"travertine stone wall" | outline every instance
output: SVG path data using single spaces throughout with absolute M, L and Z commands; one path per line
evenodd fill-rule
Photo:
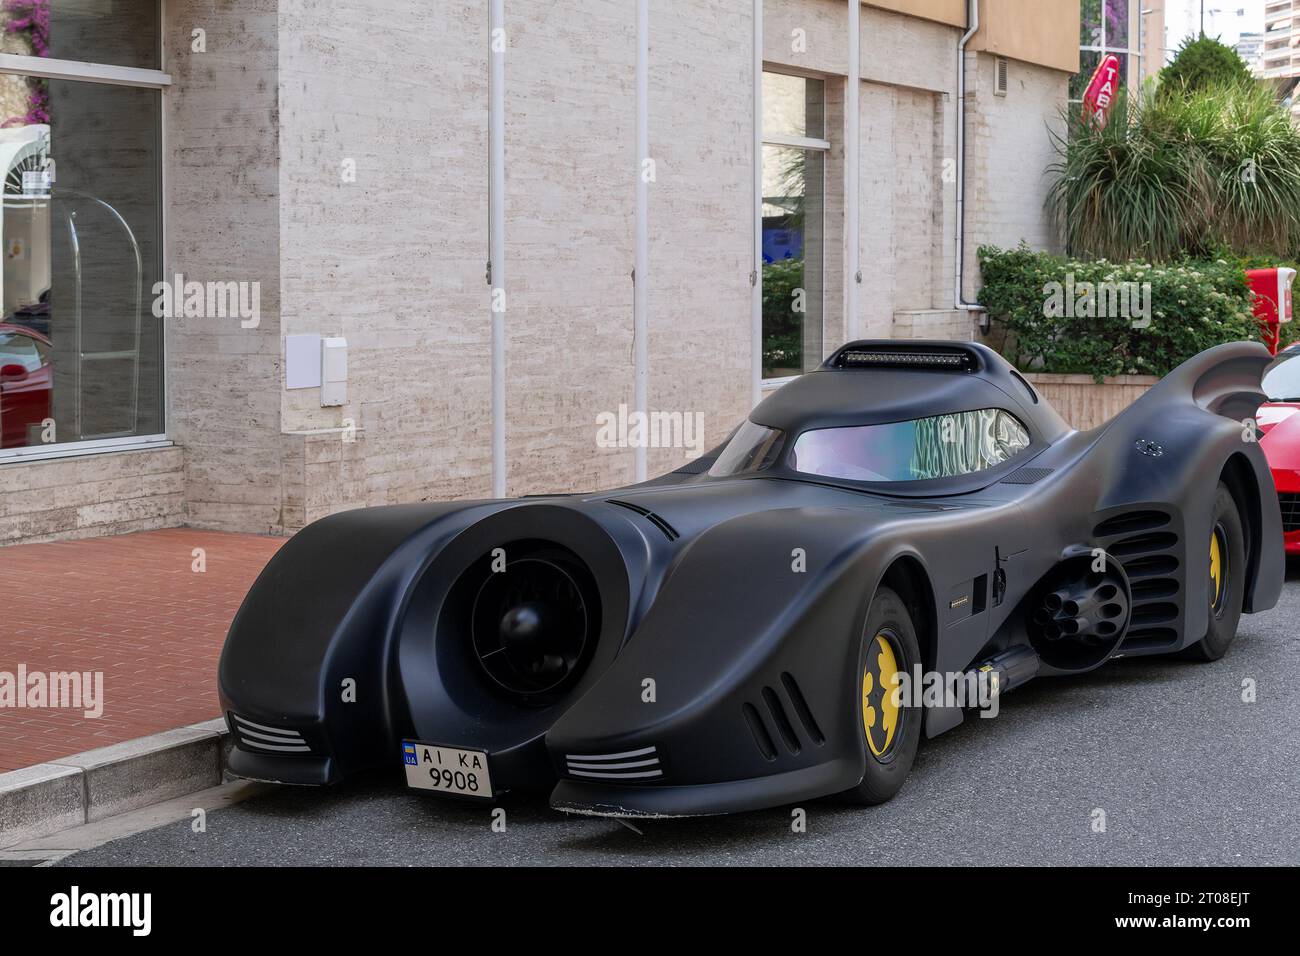
M 164 273 L 196 280 L 261 282 L 261 322 L 247 330 L 235 319 L 174 319 L 167 322 L 169 433 L 184 450 L 184 483 L 169 520 L 234 530 L 288 532 L 335 510 L 382 503 L 486 496 L 490 489 L 490 411 L 487 237 L 488 16 L 486 0 L 447 3 L 168 0 L 165 64 L 176 84 L 166 95 L 167 252 Z M 623 0 L 513 0 L 507 6 L 508 493 L 591 489 L 632 480 L 633 449 L 598 447 L 596 416 L 632 402 L 635 17 Z M 749 399 L 752 85 L 750 4 L 674 0 L 652 5 L 651 50 L 649 349 L 651 410 L 704 415 L 706 447 L 719 441 L 746 412 Z M 860 332 L 865 335 L 969 334 L 969 315 L 953 311 L 955 96 L 959 26 L 869 6 L 862 9 Z M 992 96 L 992 57 L 970 56 L 967 296 L 978 292 L 974 255 L 979 243 L 1056 245 L 1042 208 L 1054 110 L 1064 101 L 1067 75 L 1044 67 L 1013 62 L 1009 96 Z M 768 68 L 813 74 L 827 81 L 825 350 L 844 341 L 842 175 L 846 5 L 839 0 L 766 0 L 764 45 Z M 320 408 L 318 390 L 284 390 L 283 337 L 295 333 L 343 334 L 349 341 L 348 401 L 342 408 Z M 687 448 L 650 450 L 652 474 L 692 457 Z M 10 537 L 57 533 L 57 521 L 24 526 Z M 189 50 L 195 27 L 206 30 L 207 53 Z M 56 477 L 70 465 L 22 465 Z M 152 472 L 127 464 L 142 483 Z

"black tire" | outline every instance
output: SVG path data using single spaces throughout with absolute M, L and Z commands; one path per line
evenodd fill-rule
M 1227 556 L 1226 574 L 1222 574 L 1222 593 L 1216 597 L 1213 579 L 1210 586 L 1211 614 L 1206 634 L 1201 640 L 1185 649 L 1180 656 L 1186 659 L 1204 662 L 1216 661 L 1223 656 L 1235 637 L 1242 611 L 1246 580 L 1246 548 L 1244 528 L 1235 500 L 1226 486 L 1220 482 L 1214 502 L 1211 543 L 1221 533 L 1220 551 Z M 1196 567 L 1199 552 L 1195 544 L 1189 544 L 1189 570 Z M 1212 561 L 1207 552 L 1207 561 Z M 1213 549 L 1212 543 L 1206 546 Z
M 856 702 L 856 726 L 861 729 L 866 760 L 864 776 L 859 784 L 843 794 L 850 802 L 866 805 L 880 804 L 890 800 L 901 788 L 914 762 L 922 731 L 923 708 L 908 706 L 906 701 L 899 707 L 893 733 L 882 738 L 880 729 L 886 722 L 883 718 L 869 730 L 866 721 L 875 717 L 875 707 L 869 716 L 865 712 L 869 706 L 864 704 L 867 668 L 873 666 L 873 689 L 879 690 L 875 676 L 880 657 L 874 662 L 869 661 L 869 652 L 880 649 L 876 639 L 883 637 L 891 647 L 896 668 L 911 676 L 921 660 L 919 644 L 913 622 L 903 601 L 893 590 L 883 587 L 878 590 L 869 609 L 859 641 L 858 666 L 854 678 L 854 698 Z

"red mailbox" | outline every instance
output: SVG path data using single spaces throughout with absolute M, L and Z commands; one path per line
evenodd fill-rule
M 1246 274 L 1249 287 L 1254 296 L 1254 314 L 1261 324 L 1264 343 L 1273 354 L 1277 354 L 1281 324 L 1290 322 L 1292 318 L 1292 285 L 1297 270 L 1282 267 L 1262 269 L 1248 270 Z

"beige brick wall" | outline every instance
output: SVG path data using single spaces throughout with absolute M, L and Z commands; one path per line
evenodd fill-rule
M 407 4 L 396 18 L 391 1 L 349 0 L 346 4 L 287 2 L 279 4 L 279 209 L 282 334 L 342 334 L 349 343 L 348 405 L 321 409 L 318 390 L 272 390 L 283 431 L 284 517 L 289 530 L 336 510 L 383 503 L 487 495 L 490 469 L 487 287 L 483 281 L 487 250 L 487 2 Z M 355 163 L 355 182 L 344 181 L 344 161 Z M 355 441 L 342 440 L 348 420 L 355 426 Z
M 0 465 L 0 546 L 17 543 L 113 534 L 175 526 L 182 523 L 184 511 L 183 450 L 173 447 L 148 450 Z
M 750 44 L 736 41 L 753 35 L 749 4 L 718 4 L 709 0 L 673 0 L 665 13 L 653 17 L 651 31 L 650 152 L 657 162 L 658 179 L 650 188 L 649 362 L 650 376 L 648 391 L 652 409 L 704 414 L 705 448 L 719 444 L 749 410 L 752 180 L 750 165 L 752 76 Z M 648 449 L 648 469 L 651 475 L 669 470 L 696 456 L 687 449 Z M 619 143 L 620 172 L 625 180 L 632 142 Z M 628 477 L 630 451 L 612 450 L 598 453 L 618 459 Z M 628 351 L 623 351 L 623 376 L 630 390 L 632 368 Z M 631 326 L 631 304 L 614 314 L 627 329 Z M 632 268 L 629 250 L 623 274 Z
M 245 330 L 237 319 L 181 318 L 167 319 L 168 434 L 186 450 L 185 477 L 186 520 L 195 526 L 272 533 L 284 529 L 280 421 L 280 228 L 277 125 L 279 121 L 277 0 L 241 0 L 237 5 L 206 0 L 170 0 L 164 6 L 166 63 L 175 85 L 165 94 L 167 242 L 164 276 L 183 273 L 187 280 L 257 282 L 261 283 L 259 327 Z M 206 53 L 191 52 L 191 31 L 197 27 L 206 31 Z
M 314 331 L 344 334 L 349 340 L 349 405 L 320 410 L 315 390 L 283 393 L 283 429 L 304 434 L 303 495 L 285 503 L 290 526 L 340 508 L 409 500 L 482 496 L 489 492 L 488 290 L 482 279 L 486 254 L 486 5 L 432 6 L 406 23 L 411 41 L 385 42 L 383 65 L 375 69 L 371 21 L 384 17 L 385 3 L 358 3 L 361 14 L 341 19 L 335 7 L 282 7 L 280 179 L 283 334 Z M 539 0 L 512 4 L 508 17 L 507 184 L 507 390 L 509 494 L 588 489 L 632 480 L 633 452 L 596 447 L 596 415 L 632 402 L 632 243 L 635 32 L 624 3 L 571 0 L 564 8 Z M 745 412 L 748 394 L 749 150 L 749 48 L 734 41 L 751 29 L 748 10 L 720 14 L 707 0 L 693 0 L 654 20 L 651 143 L 657 178 L 651 186 L 650 391 L 652 409 L 705 414 L 706 441 L 717 442 Z M 650 450 L 651 470 L 666 470 L 691 456 L 685 449 Z M 338 164 L 349 156 L 357 161 L 357 183 L 341 183 Z M 354 443 L 327 433 L 351 418 L 358 425 Z
M 979 286 L 977 247 L 985 243 L 1013 249 L 1022 239 L 1039 250 L 1061 251 L 1061 236 L 1046 215 L 1044 205 L 1050 184 L 1046 169 L 1056 158 L 1049 131 L 1061 132 L 1063 121 L 1061 111 L 1066 101 L 1068 73 L 1014 61 L 1009 63 L 1009 88 L 1006 96 L 994 95 L 995 56 L 967 54 L 968 101 L 967 126 L 967 237 L 965 287 L 967 300 L 976 300 Z
M 259 532 L 291 531 L 334 510 L 393 502 L 486 496 L 490 488 L 489 297 L 486 283 L 488 50 L 486 1 L 402 5 L 398 30 L 391 1 L 173 0 L 166 4 L 167 64 L 177 84 L 166 96 L 168 239 L 165 273 L 201 280 L 261 281 L 261 323 L 243 330 L 237 320 L 179 319 L 168 321 L 169 431 L 186 454 L 172 453 L 174 491 L 121 490 L 122 502 L 156 497 L 161 513 L 79 511 L 87 502 L 60 504 L 41 524 L 9 500 L 10 538 L 153 520 Z M 596 415 L 633 401 L 632 314 L 635 24 L 631 6 L 621 0 L 512 0 L 507 10 L 508 493 L 609 487 L 632 479 L 633 451 L 596 447 Z M 706 444 L 717 442 L 746 411 L 749 395 L 752 87 L 749 4 L 672 0 L 652 8 L 650 152 L 657 169 L 650 191 L 650 409 L 705 414 Z M 867 6 L 862 13 L 862 270 L 860 330 L 869 336 L 961 330 L 965 316 L 951 313 L 955 186 L 943 173 L 955 150 L 956 27 Z M 1008 98 L 991 96 L 991 57 L 972 58 L 968 295 L 975 294 L 974 249 L 980 242 L 1054 244 L 1042 215 L 1043 184 L 1033 176 L 1050 160 L 1046 124 L 1064 95 L 1066 74 L 1016 63 Z M 846 6 L 839 0 L 767 0 L 765 49 L 769 67 L 821 76 L 827 88 L 826 351 L 843 342 L 843 121 Z M 317 390 L 284 390 L 282 337 L 297 333 L 342 334 L 349 342 L 348 404 L 322 410 Z M 82 486 L 68 462 L 20 466 L 53 485 Z M 691 457 L 686 449 L 650 450 L 652 475 Z M 189 52 L 192 28 L 206 29 L 208 52 Z M 137 475 L 141 488 L 167 485 L 152 473 Z M 805 31 L 807 50 L 791 48 L 794 30 Z
M 1130 375 L 1108 377 L 1101 383 L 1097 383 L 1091 375 L 1075 374 L 1026 373 L 1026 377 L 1067 422 L 1078 430 L 1090 430 L 1109 421 L 1140 398 L 1160 380 L 1156 376 Z
M 512 4 L 506 16 L 511 43 L 507 61 L 506 155 L 507 159 L 506 231 L 507 287 L 511 291 L 507 316 L 507 492 L 513 494 L 610 486 L 632 480 L 632 454 L 597 451 L 595 415 L 632 401 L 632 301 L 635 87 L 635 22 L 633 9 L 617 0 L 524 0 Z M 484 406 L 481 427 L 489 425 Z M 486 367 L 486 352 L 477 361 Z

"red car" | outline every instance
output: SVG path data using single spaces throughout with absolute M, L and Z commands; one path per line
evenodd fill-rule
M 1262 435 L 1261 446 L 1267 457 L 1278 493 L 1282 512 L 1285 546 L 1288 554 L 1300 555 L 1300 346 L 1293 346 L 1280 354 L 1277 362 L 1264 377 L 1263 386 L 1269 401 L 1256 413 Z
M 0 323 L 0 448 L 24 447 L 39 440 L 39 431 L 43 421 L 51 416 L 52 375 L 50 365 L 51 342 L 46 336 L 25 327 Z

